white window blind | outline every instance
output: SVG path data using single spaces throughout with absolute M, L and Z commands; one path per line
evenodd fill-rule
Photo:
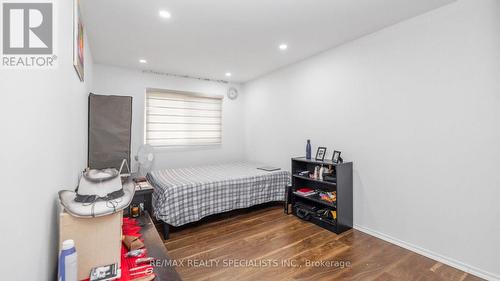
M 213 145 L 221 143 L 222 127 L 222 97 L 206 97 L 190 93 L 162 91 L 148 91 L 146 94 L 146 122 L 145 143 L 157 147 L 193 146 L 200 145 Z

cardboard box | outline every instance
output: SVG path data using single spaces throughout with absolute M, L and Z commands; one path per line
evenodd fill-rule
M 116 263 L 120 266 L 120 261 L 122 238 L 122 221 L 123 213 L 122 211 L 106 216 L 94 218 L 81 218 L 73 217 L 62 209 L 60 214 L 59 245 L 60 250 L 63 240 L 71 239 L 75 241 L 75 247 L 77 252 L 78 264 L 78 280 L 83 280 L 89 278 L 90 272 L 93 267 L 101 266 Z

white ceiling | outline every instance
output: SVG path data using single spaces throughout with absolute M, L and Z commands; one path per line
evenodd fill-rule
M 380 29 L 455 1 L 449 0 L 186 0 L 81 0 L 82 14 L 95 63 L 159 71 L 176 74 L 215 79 L 221 79 L 237 82 L 246 82 L 277 69 Z M 159 17 L 158 13 L 160 9 L 168 10 L 173 16 L 167 20 Z M 285 51 L 280 51 L 278 47 L 283 41 L 290 47 Z M 145 65 L 139 63 L 141 57 L 149 62 Z M 230 79 L 225 76 L 226 72 L 232 72 Z

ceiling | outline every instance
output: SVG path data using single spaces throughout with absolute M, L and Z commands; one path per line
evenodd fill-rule
M 81 0 L 81 12 L 95 63 L 158 71 L 167 73 L 214 79 L 221 79 L 236 82 L 245 82 L 318 53 L 436 8 L 455 1 L 449 0 L 248 0 Z M 161 18 L 158 13 L 161 8 L 171 13 L 171 19 Z M 285 42 L 289 48 L 282 52 L 278 46 Z M 147 59 L 147 64 L 141 64 L 138 59 Z M 226 72 L 232 72 L 231 77 L 226 77 Z

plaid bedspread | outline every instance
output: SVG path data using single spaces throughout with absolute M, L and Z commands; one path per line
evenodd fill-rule
M 263 166 L 255 163 L 238 163 L 222 164 L 187 168 L 167 169 L 148 173 L 147 178 L 154 188 L 153 199 L 154 214 L 156 218 L 174 226 L 178 226 L 188 223 L 197 221 L 209 215 L 215 214 L 273 201 L 284 201 L 285 188 L 290 182 L 290 172 L 281 170 L 269 172 L 256 169 Z

